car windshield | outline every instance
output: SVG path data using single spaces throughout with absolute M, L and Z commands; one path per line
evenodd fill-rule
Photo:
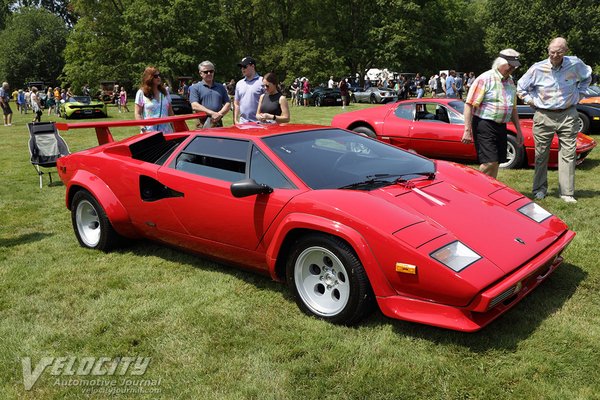
M 70 98 L 69 97 L 69 102 L 77 102 L 81 103 L 88 104 L 91 102 L 91 98 L 88 96 L 75 96 Z
M 262 139 L 269 147 L 302 180 L 312 189 L 327 189 L 344 188 L 360 190 L 370 190 L 395 183 L 398 179 L 405 180 L 427 176 L 435 173 L 435 165 L 433 161 L 359 134 L 339 129 L 322 129 L 278 135 Z

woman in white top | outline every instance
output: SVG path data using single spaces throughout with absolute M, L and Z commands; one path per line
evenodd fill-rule
M 160 118 L 174 115 L 171 104 L 171 98 L 164 86 L 162 80 L 160 73 L 157 68 L 150 66 L 145 69 L 142 78 L 142 82 L 140 88 L 137 93 L 135 99 L 135 119 L 139 120 L 143 119 Z M 170 123 L 154 125 L 144 126 L 141 131 L 161 131 L 164 133 L 172 133 L 173 129 Z

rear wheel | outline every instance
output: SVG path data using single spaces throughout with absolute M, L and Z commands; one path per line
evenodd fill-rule
M 577 124 L 578 124 L 577 128 L 578 132 L 582 132 L 586 134 L 588 134 L 590 126 L 590 120 L 588 116 L 581 112 L 578 112 L 578 119 Z
M 366 135 L 372 138 L 377 138 L 377 137 L 374 131 L 367 127 L 363 126 L 359 126 L 352 129 L 353 131 L 361 133 Z
M 120 244 L 122 238 L 113 228 L 104 210 L 92 194 L 85 190 L 81 190 L 74 195 L 71 209 L 73 229 L 80 244 L 83 247 L 105 251 L 111 250 Z
M 319 233 L 313 233 L 299 238 L 294 245 L 287 263 L 286 274 L 288 285 L 300 309 L 307 314 L 337 324 L 349 325 L 359 322 L 371 309 L 373 302 L 372 291 L 365 271 L 360 261 L 351 247 L 339 238 Z
M 509 134 L 507 137 L 507 161 L 498 165 L 502 168 L 509 169 L 513 169 L 521 167 L 524 162 L 525 157 L 525 153 L 524 146 L 517 143 L 516 137 Z
M 371 95 L 370 99 L 370 103 L 373 104 L 377 104 L 377 101 L 375 95 Z

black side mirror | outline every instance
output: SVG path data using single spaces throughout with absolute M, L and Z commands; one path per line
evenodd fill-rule
M 261 184 L 257 183 L 254 179 L 245 179 L 240 181 L 232 183 L 230 187 L 230 191 L 234 197 L 238 198 L 261 194 L 270 194 L 273 190 L 271 187 L 265 184 Z

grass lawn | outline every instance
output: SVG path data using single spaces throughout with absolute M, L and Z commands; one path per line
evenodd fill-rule
M 234 269 L 154 243 L 142 242 L 110 254 L 81 249 L 71 229 L 70 213 L 64 206 L 64 186 L 39 188 L 37 175 L 29 160 L 27 127 L 31 115 L 16 114 L 12 127 L 0 127 L 0 399 L 114 397 L 103 387 L 84 387 L 80 381 L 116 379 L 121 398 L 215 399 L 600 399 L 600 272 L 598 264 L 600 209 L 600 148 L 577 171 L 577 204 L 567 205 L 557 198 L 557 172 L 550 171 L 550 196 L 539 203 L 566 221 L 578 234 L 564 255 L 566 260 L 553 276 L 511 311 L 478 333 L 466 334 L 388 319 L 376 312 L 356 328 L 335 326 L 306 316 L 299 311 L 284 286 L 265 277 Z M 68 376 L 48 367 L 29 391 L 24 388 L 22 358 L 30 356 L 32 370 L 43 357 L 75 357 L 79 364 L 86 357 L 139 357 L 152 358 L 144 376 Z M 291 107 L 292 121 L 328 124 L 340 108 Z M 534 170 L 500 171 L 499 179 L 529 196 Z M 97 144 L 92 130 L 74 130 L 63 134 L 73 152 Z M 112 131 L 117 139 L 136 133 L 136 127 Z M 111 119 L 133 119 L 133 113 L 121 114 L 110 108 Z M 371 105 L 351 105 L 351 110 Z

